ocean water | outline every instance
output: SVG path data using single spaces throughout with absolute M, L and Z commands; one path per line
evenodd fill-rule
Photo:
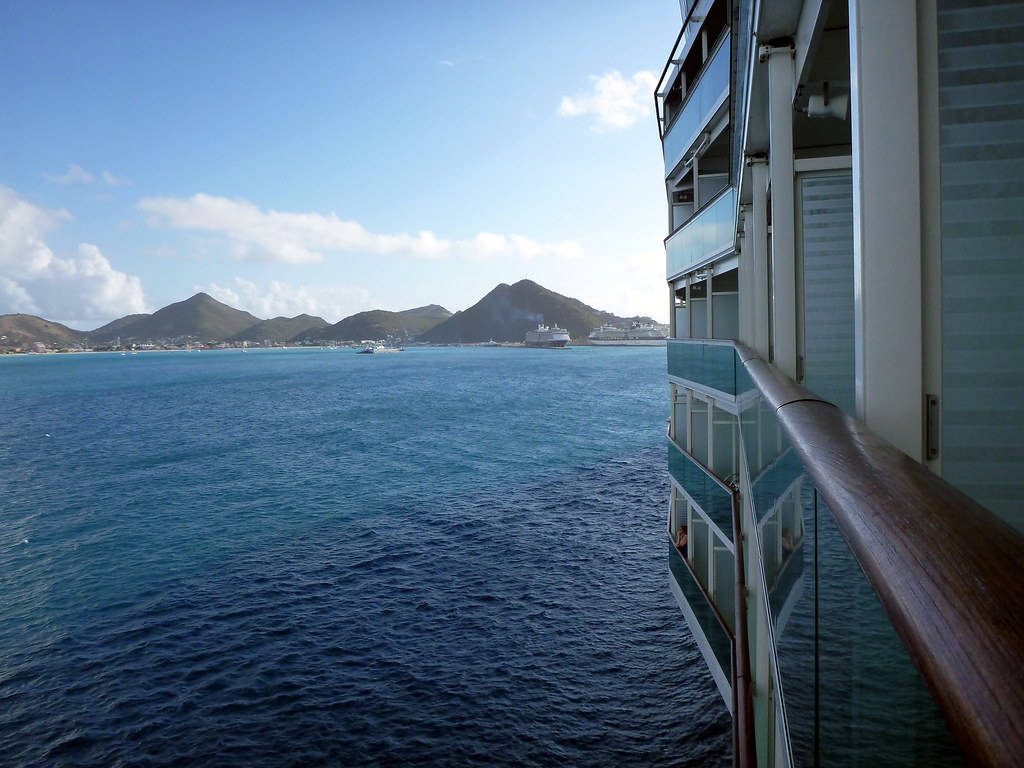
M 0 763 L 15 765 L 713 765 L 729 761 L 730 720 L 668 589 L 663 532 L 668 488 L 663 450 L 667 409 L 664 348 L 575 348 L 568 351 L 442 347 L 371 356 L 344 350 L 283 350 L 0 357 Z

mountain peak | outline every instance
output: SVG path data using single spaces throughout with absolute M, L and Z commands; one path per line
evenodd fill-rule
M 451 317 L 420 336 L 422 340 L 442 343 L 483 342 L 491 338 L 497 341 L 523 342 L 526 332 L 541 323 L 556 324 L 567 329 L 575 340 L 585 338 L 591 330 L 614 317 L 586 305 L 576 299 L 561 295 L 528 279 L 523 279 L 511 285 L 500 283 L 472 307 Z
M 534 281 L 527 278 L 523 278 L 512 285 L 511 287 L 515 288 L 522 287 L 531 287 L 540 288 L 544 290 L 547 290 Z M 501 285 L 505 285 L 503 282 Z
M 140 316 L 138 320 L 115 328 L 105 325 L 103 336 L 121 335 L 122 339 L 140 341 L 194 337 L 204 340 L 218 340 L 227 339 L 258 323 L 259 319 L 249 313 L 234 308 L 215 299 L 205 292 L 199 292 L 184 301 L 173 303 L 149 315 Z

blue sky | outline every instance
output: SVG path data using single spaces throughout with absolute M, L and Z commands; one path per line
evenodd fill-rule
M 263 317 L 307 311 L 332 320 L 368 308 L 402 309 L 432 302 L 463 310 L 496 284 L 526 277 L 604 310 L 667 317 L 662 241 L 666 220 L 659 145 L 650 94 L 679 27 L 677 1 L 598 2 L 66 3 L 6 2 L 0 12 L 0 104 L 0 312 L 29 312 L 87 329 L 129 312 L 150 311 L 202 290 Z

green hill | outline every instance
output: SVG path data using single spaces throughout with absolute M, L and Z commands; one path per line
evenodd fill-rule
M 103 342 L 112 340 L 121 335 L 123 330 L 128 327 L 144 318 L 150 317 L 150 315 L 145 313 L 140 313 L 136 314 L 131 314 L 117 319 L 88 333 L 91 342 Z
M 629 325 L 625 319 L 595 309 L 577 300 L 551 291 L 532 281 L 524 279 L 512 285 L 501 283 L 469 309 L 458 313 L 420 336 L 418 340 L 441 343 L 484 342 L 492 338 L 496 341 L 523 342 L 526 332 L 541 323 L 559 326 L 568 330 L 574 340 L 584 340 L 592 329 L 606 322 Z
M 49 347 L 67 347 L 87 342 L 88 334 L 36 316 L 23 314 L 0 315 L 0 348 L 24 348 L 36 342 L 41 342 Z
M 308 338 L 317 339 L 321 338 L 320 330 L 330 325 L 323 318 L 306 314 L 301 314 L 291 318 L 279 317 L 261 321 L 232 336 L 228 341 L 253 341 L 260 342 L 264 340 L 269 340 L 273 342 L 285 342 L 293 339 L 300 340 Z
M 195 337 L 203 341 L 226 340 L 261 321 L 247 312 L 235 309 L 214 299 L 206 293 L 199 293 L 186 300 L 171 304 L 150 315 L 142 317 L 134 322 L 123 325 L 115 335 L 120 335 L 123 342 L 127 340 L 143 342 L 150 340 Z
M 320 338 L 341 341 L 357 341 L 367 339 L 382 339 L 388 336 L 395 336 L 403 338 L 421 337 L 422 333 L 451 317 L 451 313 L 443 307 L 435 304 L 397 312 L 378 310 L 365 311 L 345 318 L 322 331 Z

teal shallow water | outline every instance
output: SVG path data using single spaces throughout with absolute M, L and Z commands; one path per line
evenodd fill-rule
M 445 347 L 376 357 L 329 349 L 0 358 L 0 575 L 0 752 L 18 764 L 443 764 L 705 764 L 728 755 L 729 721 L 668 591 L 662 534 L 666 502 L 664 348 L 578 348 L 567 351 Z

